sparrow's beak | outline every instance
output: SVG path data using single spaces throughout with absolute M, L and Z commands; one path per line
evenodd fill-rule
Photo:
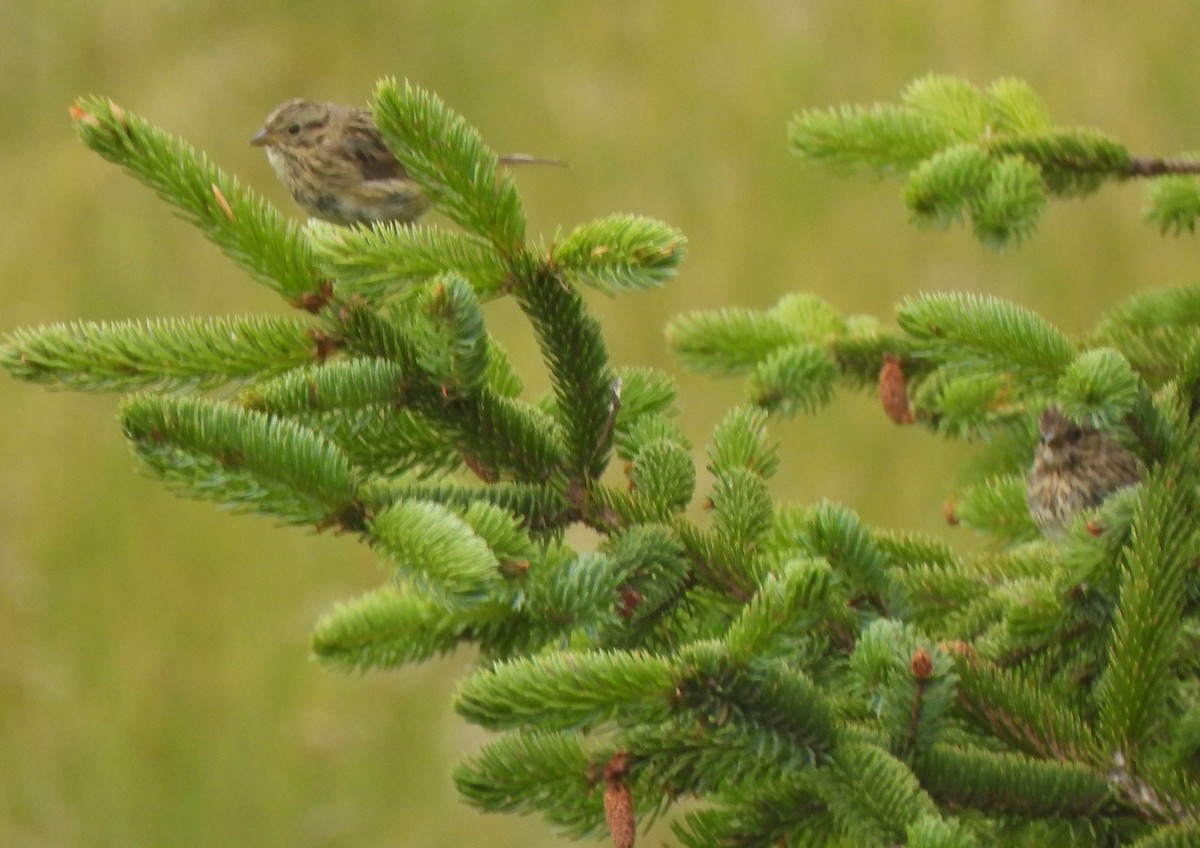
M 257 132 L 250 140 L 250 145 L 260 147 L 271 146 L 276 140 L 275 136 L 264 127 Z

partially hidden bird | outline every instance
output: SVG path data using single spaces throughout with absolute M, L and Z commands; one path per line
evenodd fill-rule
M 308 214 L 341 225 L 364 224 L 380 221 L 414 222 L 430 208 L 430 201 L 387 146 L 368 109 L 297 98 L 281 104 L 268 115 L 261 129 L 250 140 L 251 145 L 263 147 L 278 177 L 298 205 Z M 500 155 L 499 162 L 506 165 L 541 164 L 563 166 L 561 161 L 520 154 Z
M 1031 518 L 1048 537 L 1061 536 L 1078 511 L 1098 506 L 1115 491 L 1139 483 L 1144 469 L 1138 458 L 1109 433 L 1069 420 L 1056 406 L 1048 406 L 1039 418 L 1040 439 L 1027 480 L 1026 497 Z

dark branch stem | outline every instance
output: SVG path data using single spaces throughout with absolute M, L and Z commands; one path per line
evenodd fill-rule
M 1132 157 L 1123 175 L 1129 178 L 1139 178 L 1178 174 L 1200 174 L 1200 160 L 1166 159 L 1159 157 Z

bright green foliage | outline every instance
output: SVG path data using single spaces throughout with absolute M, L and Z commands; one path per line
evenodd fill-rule
M 344 670 L 393 669 L 470 646 L 481 659 L 455 695 L 458 712 L 497 735 L 454 771 L 466 801 L 493 812 L 536 812 L 574 838 L 604 829 L 606 796 L 627 797 L 643 823 L 687 797 L 694 806 L 672 824 L 684 846 L 1184 846 L 1200 840 L 1200 580 L 1200 288 L 1143 294 L 1115 307 L 1093 333 L 1074 340 L 1024 307 L 988 297 L 932 293 L 900 303 L 894 328 L 871 316 L 844 316 L 813 295 L 791 295 L 767 311 L 732 309 L 677 318 L 669 335 L 687 366 L 748 379 L 751 404 L 730 411 L 710 436 L 702 477 L 690 442 L 675 421 L 676 384 L 651 368 L 614 368 L 581 287 L 619 294 L 667 282 L 682 259 L 684 237 L 658 221 L 621 214 L 582 224 L 551 244 L 531 242 L 517 190 L 475 130 L 430 93 L 383 81 L 373 112 L 402 163 L 458 228 L 293 226 L 186 145 L 102 99 L 81 100 L 74 115 L 84 141 L 158 191 L 255 277 L 310 314 L 301 317 L 58 324 L 8 335 L 0 362 L 19 379 L 89 391 L 142 390 L 122 403 L 123 431 L 146 470 L 179 493 L 291 524 L 349 532 L 379 553 L 385 585 L 335 607 L 317 623 L 312 645 L 318 660 Z M 1161 174 L 1160 226 L 1191 229 L 1184 180 L 1161 160 L 1136 160 L 1098 132 L 1057 130 L 1028 86 L 1005 79 L 982 91 L 960 80 L 931 76 L 912 85 L 898 105 L 804 113 L 793 127 L 793 144 L 804 155 L 839 167 L 907 177 L 907 200 L 919 224 L 966 220 L 994 247 L 1030 235 L 1048 198 L 1089 192 L 1108 179 Z M 779 505 L 770 493 L 780 456 L 767 431 L 768 413 L 818 411 L 840 387 L 880 391 L 892 421 L 987 444 L 963 477 L 953 518 L 987 539 L 968 555 L 939 540 L 869 527 L 844 505 Z M 1028 515 L 1024 487 L 1042 408 L 1053 403 L 1072 418 L 1114 433 L 1146 464 L 1145 479 L 1077 516 L 1059 539 L 1045 539 Z M 501 344 L 487 332 L 483 302 L 510 295 L 529 321 L 550 379 L 548 396 L 529 399 Z
M 393 296 L 400 297 L 439 275 L 454 274 L 470 280 L 480 298 L 486 300 L 499 296 L 509 281 L 509 268 L 486 242 L 471 233 L 449 231 L 425 226 L 382 223 L 369 228 L 346 228 L 311 220 L 306 230 L 311 238 L 321 266 L 328 275 L 338 280 L 340 291 L 348 295 L 357 293 L 373 301 Z
M 103 97 L 82 98 L 71 108 L 77 131 L 87 145 L 149 186 L 259 282 L 293 300 L 319 289 L 322 277 L 313 260 L 312 248 L 296 227 L 254 192 L 241 186 L 235 178 L 220 171 L 193 148 Z
M 1151 223 L 1156 224 L 1162 233 L 1182 234 L 1185 230 L 1190 233 L 1195 231 L 1196 221 L 1200 216 L 1200 182 L 1193 176 L 1178 175 L 1159 178 L 1151 183 L 1149 191 L 1149 203 L 1144 212 L 1144 218 Z
M 746 376 L 754 405 L 779 413 L 818 409 L 841 386 L 881 391 L 888 415 L 957 438 L 985 440 L 990 444 L 955 498 L 952 518 L 993 539 L 995 551 L 967 558 L 917 540 L 885 538 L 833 504 L 776 511 L 766 539 L 749 532 L 745 520 L 726 520 L 701 550 L 719 553 L 747 541 L 783 564 L 804 556 L 831 569 L 832 587 L 856 613 L 857 624 L 809 617 L 831 607 L 815 597 L 795 633 L 826 634 L 825 651 L 836 651 L 843 626 L 852 628 L 844 675 L 810 644 L 791 640 L 786 651 L 755 641 L 753 655 L 778 657 L 820 680 L 843 712 L 842 743 L 818 771 L 786 788 L 766 786 L 747 806 L 692 815 L 680 833 L 688 845 L 771 844 L 789 830 L 786 810 L 801 810 L 816 844 L 1190 844 L 1200 807 L 1196 616 L 1200 466 L 1200 308 L 1195 287 L 1142 294 L 1114 307 L 1093 333 L 1074 340 L 1021 306 L 977 295 L 931 294 L 901 303 L 894 330 L 864 316 L 843 317 L 810 296 L 788 297 L 772 309 L 699 312 L 675 320 L 668 337 L 694 370 Z M 913 85 L 901 105 L 804 113 L 792 129 L 798 151 L 844 170 L 908 176 L 908 200 L 919 222 L 944 225 L 968 216 L 985 243 L 1030 235 L 1045 197 L 1091 192 L 1105 180 L 1193 169 L 1190 163 L 1133 160 L 1114 142 L 1092 131 L 1055 131 L 1036 98 L 1022 85 L 1005 81 L 984 92 L 955 80 L 931 78 Z M 1076 519 L 1060 542 L 1045 541 L 1027 513 L 1025 489 L 1041 409 L 1052 402 L 1075 420 L 1111 431 L 1149 466 L 1145 481 Z M 746 610 L 755 610 L 778 580 L 778 565 L 761 575 Z M 970 809 L 983 817 L 941 818 L 920 804 L 918 786 L 945 816 Z M 1169 176 L 1158 182 L 1173 187 L 1179 205 L 1194 176 Z M 839 785 L 837 765 L 849 762 L 858 782 Z M 905 771 L 890 772 L 884 752 L 905 762 Z M 729 645 L 744 640 L 742 625 L 730 629 Z M 867 795 L 858 794 L 874 778 L 882 783 Z
M 762 313 L 749 310 L 691 313 L 674 321 L 668 334 L 685 361 L 697 370 L 752 375 L 748 386 L 754 404 L 774 412 L 816 411 L 830 399 L 838 385 L 876 390 L 886 356 L 896 357 L 910 409 L 918 419 L 953 437 L 977 438 L 994 436 L 997 428 L 1024 427 L 1020 419 L 1052 396 L 1068 415 L 1108 429 L 1119 425 L 1168 374 L 1176 372 L 1179 351 L 1200 350 L 1200 332 L 1188 321 L 1200 315 L 1193 289 L 1141 295 L 1116 310 L 1090 338 L 1074 341 L 1040 317 L 1017 305 L 974 294 L 929 294 L 905 300 L 896 311 L 900 330 L 887 331 L 860 315 L 828 322 L 816 331 L 804 318 L 788 323 L 793 297 Z M 765 390 L 762 375 L 776 373 L 789 360 L 809 370 L 809 379 L 774 379 Z M 756 328 L 766 328 L 758 347 L 736 345 L 736 337 L 754 335 Z M 779 344 L 762 344 L 770 338 L 789 339 Z
M 323 662 L 350 671 L 380 668 L 385 669 L 422 661 L 454 651 L 460 640 L 460 623 L 446 615 L 443 605 L 405 586 L 387 585 L 347 603 L 339 604 L 316 624 L 313 639 L 314 654 Z
M 84 391 L 112 391 L 153 387 L 162 390 L 211 387 L 237 380 L 266 377 L 301 367 L 315 358 L 311 325 L 304 321 L 266 316 L 222 319 L 163 319 L 140 321 L 73 323 L 15 332 L 0 353 L 5 368 L 22 379 Z
M 1040 537 L 1040 532 L 1029 516 L 1026 500 L 1024 475 L 1012 474 L 989 477 L 967 486 L 959 493 L 955 510 L 956 519 L 966 526 L 992 534 L 996 538 L 1011 542 L 1028 541 Z
M 498 156 L 483 143 L 478 132 L 431 93 L 404 84 L 402 90 L 393 79 L 383 79 L 377 86 L 374 98 L 373 111 L 377 125 L 408 174 L 418 181 L 435 206 L 467 231 L 489 242 L 502 259 L 510 259 L 524 245 L 526 223 L 523 209 L 511 176 L 498 170 Z
M 1200 184 L 1194 175 L 1200 168 L 1195 161 L 1143 160 L 1133 157 L 1120 143 L 1091 128 L 1054 128 L 1044 102 L 1022 81 L 1001 78 L 983 91 L 958 78 L 932 75 L 914 82 L 903 94 L 900 103 L 804 111 L 795 118 L 789 130 L 794 153 L 846 173 L 867 172 L 906 179 L 905 202 L 917 224 L 942 228 L 969 219 L 977 239 L 998 250 L 1030 237 L 1049 198 L 1090 194 L 1108 181 L 1154 176 L 1146 218 L 1165 231 L 1193 231 L 1200 208 Z
M 900 304 L 897 333 L 878 332 L 873 361 L 839 355 L 854 318 L 830 322 L 821 350 L 846 386 L 870 385 L 892 356 L 913 422 L 955 437 L 991 439 L 991 458 L 958 495 L 954 518 L 995 540 L 996 552 L 967 559 L 909 541 L 899 545 L 865 529 L 849 511 L 828 505 L 777 514 L 773 542 L 781 557 L 799 553 L 828 562 L 854 608 L 880 616 L 860 629 L 848 664 L 850 690 L 868 698 L 875 744 L 905 759 L 918 784 L 944 810 L 972 809 L 995 822 L 974 832 L 983 844 L 1188 844 L 1200 803 L 1197 762 L 1196 614 L 1200 467 L 1195 290 L 1188 288 L 1140 295 L 1114 308 L 1093 334 L 1074 341 L 1027 310 L 989 297 L 930 294 Z M 1111 496 L 1100 510 L 1076 519 L 1061 542 L 1046 542 L 1028 516 L 1024 485 L 1036 439 L 1033 420 L 1051 402 L 1072 417 L 1120 435 L 1150 467 L 1142 485 Z M 862 844 L 896 840 L 869 806 L 841 827 Z M 726 333 L 724 314 L 685 317 L 689 352 Z M 753 361 L 717 354 L 698 364 L 705 369 L 752 373 Z M 738 327 L 774 319 L 773 332 L 786 336 L 779 306 L 767 313 L 738 315 Z M 913 813 L 898 802 L 885 818 L 894 828 Z M 714 819 L 704 821 L 713 835 L 694 844 L 717 844 L 720 830 Z M 929 680 L 921 686 L 916 657 L 923 650 Z M 879 790 L 904 798 L 899 781 Z M 809 329 L 798 319 L 789 328 L 797 338 Z M 792 402 L 804 406 L 807 387 Z M 775 353 L 759 352 L 761 364 Z
M 1093 336 L 1097 344 L 1110 345 L 1126 358 L 1138 374 L 1154 388 L 1175 377 L 1181 359 L 1192 354 L 1200 342 L 1200 286 L 1193 286 L 1145 292 L 1115 306 L 1102 321 Z
M 362 522 L 353 496 L 358 474 L 338 447 L 321 434 L 290 421 L 223 403 L 184 398 L 132 395 L 122 406 L 122 419 L 125 436 L 147 469 L 181 492 L 241 510 L 254 510 L 291 523 L 320 525 L 340 523 L 353 528 Z
M 660 285 L 673 276 L 679 253 L 684 246 L 679 234 L 650 218 L 620 215 L 589 223 L 578 228 L 553 247 L 552 255 L 561 268 L 581 281 L 611 293 L 628 288 L 642 288 L 653 285 Z
M 789 295 L 769 312 L 761 313 L 746 309 L 724 309 L 716 313 L 698 313 L 675 320 L 668 328 L 668 339 L 690 368 L 697 371 L 736 375 L 757 367 L 772 354 L 784 354 L 795 346 L 806 350 L 836 337 L 860 334 L 852 332 L 833 308 L 813 295 Z

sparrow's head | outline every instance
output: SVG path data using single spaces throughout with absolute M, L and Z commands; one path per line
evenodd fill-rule
M 330 124 L 331 114 L 330 104 L 302 99 L 293 99 L 282 104 L 269 114 L 262 127 L 251 139 L 251 145 L 278 150 L 314 148 L 322 143 Z

